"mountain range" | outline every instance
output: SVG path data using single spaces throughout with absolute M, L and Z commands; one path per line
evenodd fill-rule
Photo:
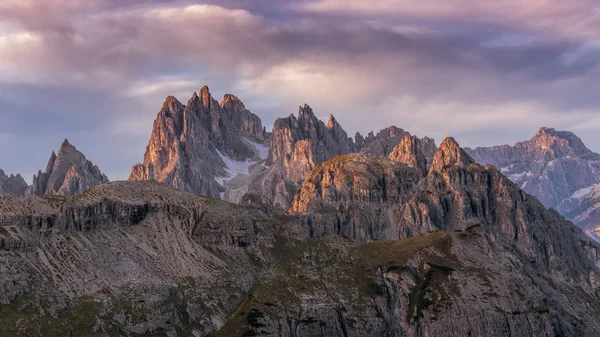
M 432 138 L 419 138 L 396 126 L 350 138 L 332 114 L 326 123 L 318 119 L 309 105 L 300 106 L 298 113 L 276 120 L 270 133 L 236 96 L 227 93 L 219 103 L 205 85 L 184 104 L 169 95 L 158 113 L 142 163 L 134 165 L 128 181 L 111 181 L 66 139 L 28 186 L 21 176 L 0 173 L 0 336 L 9 336 L 435 336 L 600 336 L 600 269 L 600 245 L 589 236 L 600 235 L 600 155 L 591 152 L 575 134 L 543 127 L 529 142 L 465 150 L 450 136 L 437 145 Z

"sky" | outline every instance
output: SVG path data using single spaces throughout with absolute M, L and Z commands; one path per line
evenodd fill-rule
M 370 1 L 348 0 L 223 0 L 219 1 L 117 0 L 0 0 L 0 167 L 9 173 L 21 173 L 29 183 L 38 169 L 44 169 L 50 154 L 66 137 L 112 180 L 128 178 L 132 164 L 142 161 L 154 119 L 167 95 L 173 95 L 184 103 L 205 84 L 219 101 L 225 93 L 233 93 L 270 128 L 276 118 L 296 113 L 300 104 L 309 103 L 319 118 L 326 119 L 332 113 L 351 136 L 395 125 L 419 136 L 431 136 L 439 143 L 445 136 L 454 136 L 462 146 L 471 147 L 513 143 L 531 138 L 541 126 L 576 132 L 593 151 L 600 152 L 600 3 L 596 0 L 483 0 L 390 0 Z

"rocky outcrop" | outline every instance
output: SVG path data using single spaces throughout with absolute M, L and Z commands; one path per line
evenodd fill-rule
M 354 146 L 352 141 L 335 118 L 331 116 L 326 124 L 318 119 L 310 106 L 304 105 L 299 108 L 298 116 L 291 115 L 286 118 L 281 118 L 275 121 L 269 143 L 269 155 L 266 163 L 268 167 L 255 177 L 250 187 L 250 194 L 245 199 L 260 200 L 264 203 L 285 209 L 289 206 L 300 185 L 304 180 L 309 172 L 317 165 L 336 156 L 354 152 Z
M 105 183 L 109 181 L 107 177 L 90 161 L 79 151 L 65 139 L 61 145 L 57 154 L 53 151 L 44 172 L 40 170 L 33 178 L 33 185 L 29 187 L 27 194 L 34 195 L 49 195 L 53 194 L 66 195 L 73 195 L 84 191 L 91 187 Z
M 395 126 L 391 126 L 380 131 L 375 135 L 372 131 L 365 137 L 357 132 L 355 136 L 356 151 L 363 153 L 388 157 L 401 142 L 405 136 L 411 136 L 409 132 Z M 433 139 L 425 137 L 419 140 L 419 146 L 426 160 L 430 163 L 437 148 Z
M 226 95 L 220 104 L 214 99 L 207 86 L 203 86 L 198 96 L 195 92 L 186 105 L 181 104 L 176 98 L 171 96 L 167 98 L 154 123 L 151 137 L 144 158 L 144 162 L 133 167 L 129 180 L 155 180 L 185 191 L 218 198 L 222 198 L 227 188 L 224 181 L 235 177 L 239 174 L 248 175 L 249 163 L 237 172 L 234 168 L 249 162 L 253 163 L 263 158 L 258 148 L 270 137 L 263 127 L 259 118 L 244 107 L 243 103 L 233 95 Z
M 430 168 L 430 172 L 442 172 L 445 168 L 454 167 L 467 167 L 475 162 L 458 144 L 452 137 L 447 137 L 440 145 L 433 157 Z
M 578 199 L 577 202 L 572 205 L 569 211 L 564 213 L 565 216 L 573 221 L 578 226 L 583 229 L 586 233 L 596 240 L 600 241 L 600 186 Z
M 25 181 L 21 175 L 17 174 L 6 175 L 4 171 L 0 168 L 0 194 L 23 195 L 26 191 L 28 187 L 27 183 Z
M 418 138 L 418 137 L 406 135 L 402 139 L 400 143 L 392 150 L 388 156 L 391 160 L 403 163 L 416 170 L 420 178 L 422 178 L 427 174 L 429 165 L 433 159 L 433 154 L 431 157 L 429 163 L 423 151 L 427 150 L 426 141 Z
M 367 240 L 397 238 L 392 218 L 393 209 L 411 198 L 419 179 L 417 171 L 403 164 L 379 156 L 359 154 L 349 154 L 336 157 L 316 167 L 308 176 L 296 195 L 288 211 L 289 214 L 297 213 L 308 214 L 311 235 L 320 236 L 331 234 L 347 236 L 363 242 Z
M 518 143 L 513 146 L 505 145 L 486 148 L 466 149 L 476 162 L 483 164 L 490 164 L 495 166 L 527 192 L 535 196 L 547 207 L 557 208 L 564 214 L 577 205 L 576 199 L 590 191 L 600 182 L 600 155 L 589 150 L 579 138 L 571 132 L 559 131 L 549 128 L 541 128 L 535 136 L 530 140 Z
M 386 240 L 363 243 L 318 229 L 330 226 L 305 216 L 291 215 L 283 216 L 183 192 L 152 181 L 115 182 L 95 187 L 73 197 L 32 197 L 0 195 L 0 335 L 101 335 L 246 336 L 268 335 L 305 337 L 318 335 L 335 336 L 496 336 L 501 335 L 530 336 L 552 335 L 573 336 L 594 336 L 600 332 L 596 318 L 600 311 L 596 296 L 599 272 L 591 258 L 598 259 L 597 246 L 555 212 L 546 210 L 536 199 L 526 194 L 493 167 L 468 164 L 468 157 L 458 160 L 460 149 L 447 139 L 434 157 L 445 164 L 415 185 L 408 183 L 417 176 L 413 168 L 381 157 L 352 154 L 336 158 L 316 167 L 309 181 L 306 208 L 380 207 L 379 218 L 394 217 L 402 226 L 412 226 L 410 238 L 400 240 L 408 231 L 384 231 Z M 397 204 L 399 213 L 383 210 Z

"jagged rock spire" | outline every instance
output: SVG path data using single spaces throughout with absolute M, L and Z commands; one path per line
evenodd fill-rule
M 200 90 L 200 95 L 199 95 L 202 105 L 205 106 L 211 107 L 212 101 L 213 99 L 211 94 L 207 85 L 204 85 Z
M 107 177 L 92 163 L 65 138 L 59 148 L 58 153 L 52 152 L 46 168 L 45 172 L 40 171 L 33 178 L 33 184 L 29 189 L 28 194 L 37 195 L 53 194 L 72 195 L 83 191 L 93 186 L 109 182 Z
M 427 173 L 427 161 L 423 153 L 421 141 L 418 137 L 406 135 L 402 139 L 400 143 L 392 151 L 388 157 L 392 160 L 406 164 L 410 167 L 414 168 L 417 171 L 420 178 L 424 177 Z
M 475 162 L 459 145 L 452 137 L 447 137 L 441 144 L 434 155 L 430 170 L 431 171 L 441 172 L 444 168 L 452 166 L 466 167 Z

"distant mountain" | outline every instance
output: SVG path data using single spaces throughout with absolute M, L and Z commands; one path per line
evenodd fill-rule
M 0 168 L 0 194 L 23 195 L 27 189 L 28 185 L 20 174 L 15 175 L 11 174 L 12 175 L 6 175 L 4 171 Z
M 73 195 L 84 191 L 91 187 L 105 183 L 109 181 L 107 177 L 91 161 L 87 160 L 84 154 L 79 151 L 65 139 L 62 143 L 57 154 L 53 150 L 44 173 L 39 169 L 38 174 L 33 176 L 33 185 L 28 188 L 26 194 L 35 195 L 50 195 L 54 194 L 65 195 Z
M 481 147 L 474 149 L 465 149 L 477 163 L 494 165 L 504 174 L 516 183 L 526 192 L 535 196 L 547 207 L 553 207 L 565 213 L 577 203 L 576 199 L 589 192 L 600 183 L 600 155 L 589 150 L 575 134 L 565 131 L 557 131 L 551 128 L 541 128 L 533 138 L 527 141 L 517 143 L 513 146 L 506 145 L 490 147 Z

